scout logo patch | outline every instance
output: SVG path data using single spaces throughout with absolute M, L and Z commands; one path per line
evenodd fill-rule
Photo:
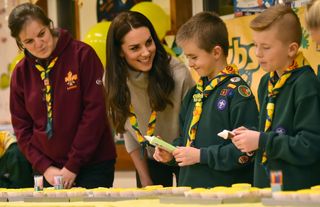
M 234 77 L 230 79 L 230 81 L 236 83 L 234 82 L 239 82 L 240 81 L 240 77 Z
M 228 92 L 228 89 L 222 89 L 220 93 L 221 96 L 227 96 Z
M 282 126 L 281 128 L 280 126 L 276 128 L 275 132 L 279 134 L 280 135 L 282 135 L 286 133 L 286 131 Z
M 77 88 L 76 81 L 77 79 L 78 81 L 78 77 L 77 74 L 72 74 L 72 73 L 70 70 L 67 74 L 66 78 L 65 76 L 65 81 L 67 85 L 67 90 L 69 90 Z
M 241 96 L 245 97 L 249 97 L 251 95 L 251 91 L 248 87 L 244 85 L 240 85 L 238 88 L 238 92 L 239 92 Z
M 241 164 L 245 164 L 249 161 L 249 157 L 247 155 L 243 155 L 239 157 L 238 162 Z
M 227 104 L 227 100 L 225 99 L 218 99 L 217 104 L 217 109 L 220 111 L 222 111 L 226 108 Z

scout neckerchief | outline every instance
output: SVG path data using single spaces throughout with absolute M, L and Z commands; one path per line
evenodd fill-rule
M 130 111 L 131 115 L 129 119 L 130 119 L 130 123 L 136 134 L 137 139 L 141 146 L 141 157 L 145 156 L 144 155 L 144 151 L 146 147 L 148 144 L 148 142 L 143 136 L 139 129 L 137 118 L 132 105 L 131 103 L 130 107 Z M 157 112 L 153 110 L 151 113 L 151 115 L 149 121 L 146 135 L 151 136 L 155 135 L 154 134 L 155 126 L 156 122 Z
M 268 101 L 266 109 L 267 109 L 267 114 L 264 131 L 266 132 L 271 129 L 275 105 L 275 100 L 281 89 L 289 78 L 294 70 L 298 68 L 300 68 L 306 65 L 309 65 L 308 61 L 306 60 L 301 52 L 299 52 L 297 56 L 290 66 L 287 68 L 280 78 L 277 78 L 277 76 L 275 72 L 270 72 L 270 77 L 268 83 Z M 267 160 L 266 152 L 264 152 L 262 158 L 262 164 L 265 164 Z
M 193 115 L 191 123 L 189 128 L 188 135 L 188 139 L 186 145 L 187 146 L 192 146 L 193 143 L 196 137 L 196 134 L 198 125 L 202 111 L 202 108 L 203 102 L 211 93 L 219 83 L 229 76 L 231 75 L 238 74 L 238 70 L 236 66 L 234 65 L 228 65 L 215 77 L 211 80 L 209 84 L 206 86 L 204 90 L 203 89 L 203 81 L 201 78 L 198 82 L 196 86 L 196 90 L 193 96 L 193 97 L 195 104 L 193 111 Z
M 45 88 L 44 92 L 45 96 L 47 111 L 47 116 L 46 133 L 49 140 L 51 138 L 53 134 L 52 125 L 52 102 L 53 104 L 52 97 L 52 88 L 50 84 L 49 75 L 49 74 L 51 70 L 54 66 L 58 58 L 59 57 L 57 57 L 53 59 L 46 68 L 42 67 L 40 64 L 36 64 L 35 66 L 40 72 L 40 76 L 42 81 L 43 81 Z

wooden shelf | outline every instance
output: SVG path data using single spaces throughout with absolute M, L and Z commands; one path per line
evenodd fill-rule
M 116 148 L 117 154 L 116 165 L 115 167 L 116 171 L 134 171 L 135 169 L 135 168 L 130 156 L 126 150 L 125 147 L 124 143 L 116 143 Z

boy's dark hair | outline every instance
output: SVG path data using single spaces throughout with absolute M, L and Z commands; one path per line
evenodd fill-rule
M 282 4 L 278 4 L 265 10 L 259 15 L 252 20 L 249 27 L 255 31 L 262 31 L 267 30 L 271 28 L 275 28 L 278 30 L 279 38 L 284 42 L 290 42 L 288 43 L 297 42 L 300 46 L 302 35 L 302 31 L 300 22 L 298 17 L 294 11 L 289 7 Z
M 225 56 L 227 58 L 229 46 L 228 33 L 226 26 L 222 19 L 216 14 L 212 12 L 201 12 L 190 18 L 186 23 L 181 26 L 176 36 L 177 43 L 179 44 L 185 41 L 192 40 L 196 41 L 198 47 L 210 53 L 215 46 L 220 46 L 222 49 Z

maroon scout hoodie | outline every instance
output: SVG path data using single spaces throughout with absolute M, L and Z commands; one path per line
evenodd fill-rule
M 106 119 L 106 111 L 104 95 L 104 90 L 102 82 L 103 74 L 103 67 L 98 57 L 93 49 L 85 43 L 74 40 L 65 30 L 60 30 L 58 43 L 49 60 L 58 57 L 57 61 L 50 73 L 50 81 L 53 91 L 53 136 L 49 140 L 45 132 L 47 120 L 46 104 L 43 92 L 44 84 L 40 77 L 40 72 L 35 68 L 36 60 L 28 51 L 25 51 L 25 58 L 18 63 L 12 75 L 10 93 L 10 108 L 13 127 L 18 140 L 18 144 L 24 154 L 32 164 L 34 169 L 43 174 L 47 168 L 52 165 L 60 168 L 65 167 L 74 173 L 78 173 L 79 169 L 84 166 L 104 161 L 115 159 L 116 155 L 114 142 L 109 125 Z

